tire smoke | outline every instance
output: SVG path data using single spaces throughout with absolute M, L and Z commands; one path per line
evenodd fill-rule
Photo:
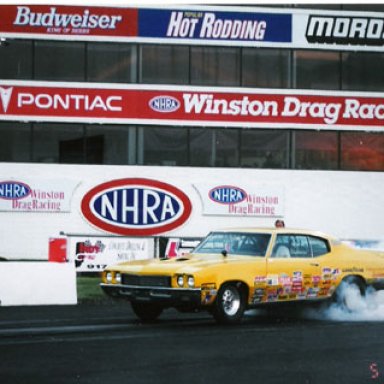
M 319 320 L 342 321 L 384 321 L 384 291 L 377 291 L 372 288 L 368 288 L 366 291 L 365 296 L 362 296 L 357 286 L 346 284 L 340 285 L 340 296 L 343 297 L 343 301 L 337 301 L 328 306 L 316 310 L 312 309 L 306 310 L 303 315 L 307 318 Z

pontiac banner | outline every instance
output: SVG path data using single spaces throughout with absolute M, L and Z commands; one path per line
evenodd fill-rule
M 196 125 L 241 127 L 245 125 L 250 127 L 299 128 L 364 130 L 368 128 L 378 131 L 384 131 L 384 96 L 380 93 L 346 92 L 274 89 L 258 89 L 246 90 L 238 88 L 191 87 L 140 85 L 87 84 L 81 83 L 60 83 L 16 81 L 0 81 L 0 115 L 2 120 L 62 121 L 131 124 Z

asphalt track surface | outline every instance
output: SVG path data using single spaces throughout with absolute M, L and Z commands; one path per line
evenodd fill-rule
M 345 322 L 310 320 L 298 315 L 277 314 L 271 317 L 263 313 L 248 312 L 242 324 L 235 326 L 218 326 L 207 313 L 180 314 L 173 310 L 166 311 L 155 324 L 142 324 L 135 317 L 127 304 L 101 305 L 87 305 L 72 306 L 26 307 L 0 307 L 0 384 L 89 383 L 118 384 L 133 383 L 205 383 L 209 384 L 224 383 L 291 383 L 295 384 L 332 383 L 384 383 L 384 322 Z

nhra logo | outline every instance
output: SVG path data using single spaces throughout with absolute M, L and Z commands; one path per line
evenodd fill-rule
M 247 196 L 246 192 L 240 188 L 232 186 L 219 186 L 210 190 L 208 194 L 210 199 L 217 203 L 224 204 L 235 204 L 241 202 L 245 200 Z
M 342 16 L 338 17 L 326 16 L 319 16 L 310 16 L 308 20 L 306 35 L 307 41 L 311 43 L 340 44 L 364 45 L 379 46 L 384 45 L 384 18 L 374 17 L 352 17 Z
M 166 113 L 174 112 L 180 108 L 180 103 L 175 97 L 169 96 L 164 96 L 158 96 L 153 98 L 149 101 L 149 105 L 151 109 L 157 112 Z
M 0 182 L 0 199 L 11 200 L 15 200 L 22 199 L 30 195 L 32 190 L 31 189 L 27 184 L 19 182 L 13 181 L 3 181 L 5 182 Z
M 98 185 L 87 193 L 82 200 L 81 209 L 84 216 L 90 223 L 103 230 L 122 235 L 152 235 L 172 230 L 183 224 L 189 217 L 192 209 L 190 200 L 182 191 L 171 185 L 154 180 L 138 178 L 128 178 L 115 180 Z

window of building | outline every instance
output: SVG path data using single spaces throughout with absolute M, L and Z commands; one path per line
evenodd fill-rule
M 281 49 L 248 48 L 244 48 L 242 51 L 242 85 L 266 88 L 287 88 L 289 85 L 289 72 L 290 51 Z
M 384 135 L 380 133 L 352 132 L 343 132 L 341 135 L 341 170 L 354 170 L 377 171 L 384 171 Z
M 294 69 L 295 67 L 294 80 L 295 88 L 302 89 L 340 89 L 340 55 L 338 52 L 328 51 L 298 50 L 294 52 Z
M 141 65 L 140 78 L 140 83 L 147 83 L 178 84 L 188 84 L 189 80 L 189 48 L 184 46 L 150 45 L 142 45 L 140 48 L 140 61 Z
M 31 129 L 30 124 L 19 123 L 15 122 L 0 122 L 0 162 L 29 162 L 31 159 Z
M 87 43 L 87 77 L 88 81 L 101 82 L 133 83 L 137 81 L 137 62 L 136 45 L 109 43 Z
M 338 165 L 338 136 L 337 132 L 315 131 L 299 131 L 295 131 L 293 140 L 294 146 L 293 152 L 294 156 L 294 168 L 299 169 L 337 169 Z
M 239 129 L 203 128 L 192 128 L 190 131 L 190 165 L 194 166 L 211 167 L 235 167 L 239 165 Z
M 191 46 L 191 83 L 198 85 L 239 86 L 240 84 L 240 48 L 224 47 L 209 47 Z
M 142 165 L 154 165 L 177 166 L 184 166 L 189 165 L 188 152 L 188 129 L 182 128 L 152 127 L 139 127 L 139 143 L 138 163 Z
M 28 40 L 8 40 L 8 45 L 4 46 L 0 46 L 0 78 L 3 79 L 18 79 L 16 80 L 31 79 L 32 77 L 32 42 Z
M 85 43 L 81 42 L 65 41 L 35 41 L 35 62 L 34 66 L 35 74 L 35 79 L 40 80 L 71 81 L 85 81 Z
M 134 164 L 135 154 L 135 149 L 132 142 L 130 139 L 130 128 L 125 126 L 103 125 L 90 125 L 86 127 L 86 163 L 92 163 L 120 165 Z
M 81 164 L 85 162 L 85 143 L 83 126 L 78 124 L 41 123 L 41 124 L 33 124 L 33 134 L 32 138 L 33 142 L 33 162 L 56 163 L 76 163 Z
M 288 164 L 289 132 L 276 130 L 272 131 L 268 130 L 255 129 L 253 130 L 241 130 L 241 157 L 240 164 L 242 167 L 261 168 L 288 168 Z
M 384 53 L 360 52 L 344 52 L 342 55 L 342 89 L 347 90 L 376 91 L 382 92 L 384 88 L 384 73 L 383 69 L 384 65 Z

